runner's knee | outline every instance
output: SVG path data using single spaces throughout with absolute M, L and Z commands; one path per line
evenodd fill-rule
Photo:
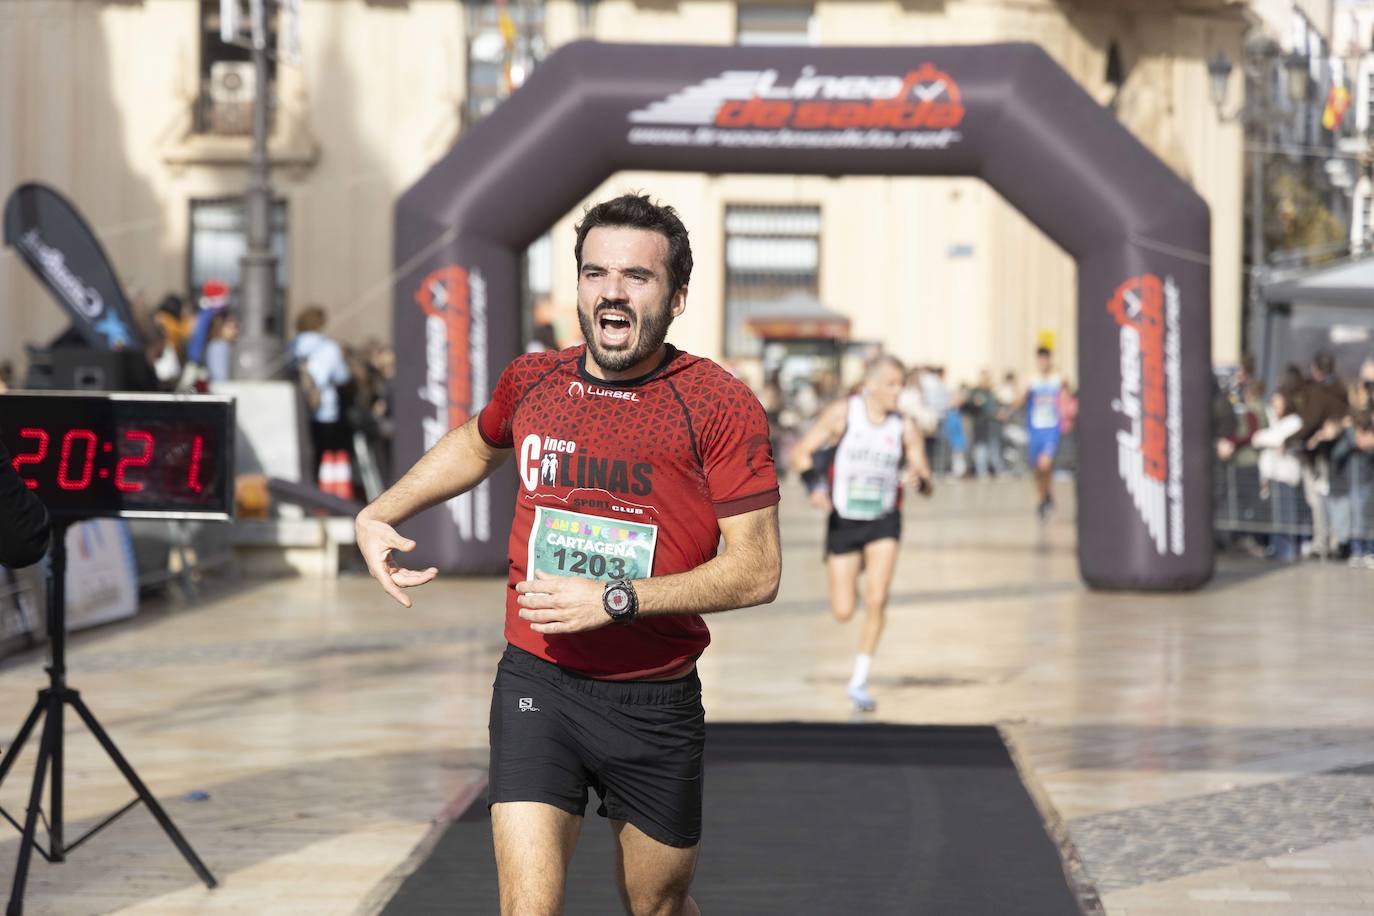
M 693 911 L 689 904 L 690 875 L 684 881 L 675 876 L 665 881 L 655 881 L 644 887 L 635 887 L 633 881 L 626 891 L 630 910 L 633 916 L 679 916 Z
M 545 881 L 539 881 L 526 884 L 517 883 L 511 886 L 502 885 L 500 892 L 500 908 L 501 916 L 559 916 L 563 910 L 561 886 L 556 884 L 552 885 Z
M 888 597 L 887 590 L 874 588 L 870 590 L 865 590 L 864 601 L 865 613 L 871 618 L 883 619 L 885 613 L 885 609 Z

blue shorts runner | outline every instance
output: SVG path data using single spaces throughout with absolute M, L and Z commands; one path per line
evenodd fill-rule
M 1060 441 L 1060 432 L 1058 428 L 1034 429 L 1029 430 L 1028 451 L 1029 462 L 1033 466 L 1038 464 L 1042 455 L 1048 455 L 1051 461 L 1055 458 Z

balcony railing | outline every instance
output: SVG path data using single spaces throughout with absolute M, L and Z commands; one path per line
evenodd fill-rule
M 254 106 L 253 101 L 239 102 L 229 102 L 222 99 L 214 99 L 207 93 L 202 93 L 193 104 L 193 124 L 195 133 L 223 136 L 251 136 Z M 270 135 L 276 106 L 268 106 L 268 127 Z

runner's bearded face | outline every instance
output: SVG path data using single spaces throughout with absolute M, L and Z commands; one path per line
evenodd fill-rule
M 628 227 L 596 227 L 584 239 L 578 286 L 578 322 L 590 356 L 602 370 L 621 374 L 637 367 L 647 371 L 653 366 L 641 366 L 662 348 L 672 319 L 681 312 L 686 290 L 671 291 L 667 267 L 668 239 L 656 232 Z

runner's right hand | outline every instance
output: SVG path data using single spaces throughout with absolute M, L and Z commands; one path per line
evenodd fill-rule
M 828 495 L 824 489 L 816 489 L 809 492 L 809 500 L 812 506 L 824 512 L 830 512 L 833 508 Z
M 392 555 L 393 550 L 408 552 L 416 546 L 414 541 L 403 537 L 390 525 L 360 513 L 355 522 L 355 535 L 357 544 L 371 574 L 388 594 L 404 607 L 408 608 L 412 606 L 411 598 L 402 590 L 427 583 L 437 577 L 437 568 L 433 567 L 423 570 L 414 570 L 397 567 Z

